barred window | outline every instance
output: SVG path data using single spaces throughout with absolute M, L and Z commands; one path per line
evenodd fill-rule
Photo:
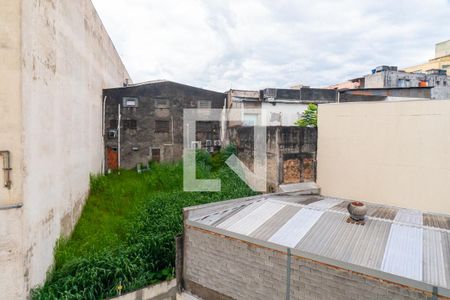
M 211 107 L 211 101 L 207 100 L 198 100 L 197 104 L 197 108 L 202 109 L 210 109 Z
M 131 120 L 125 120 L 123 121 L 123 125 L 124 129 L 137 129 L 137 121 L 135 120 L 129 119 Z
M 123 107 L 138 107 L 138 98 L 134 97 L 123 97 Z
M 168 133 L 170 130 L 170 126 L 169 121 L 163 120 L 156 120 L 155 123 L 155 132 L 162 133 Z

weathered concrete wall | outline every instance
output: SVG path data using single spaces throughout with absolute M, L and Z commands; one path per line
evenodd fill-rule
M 267 128 L 267 175 L 268 191 L 276 191 L 279 184 L 311 181 L 315 181 L 315 155 L 317 144 L 317 128 L 303 128 L 296 126 L 276 127 L 272 126 Z M 236 145 L 237 149 L 237 155 L 251 170 L 253 167 L 254 135 L 254 127 L 228 127 L 228 133 L 229 143 Z
M 14 24 L 15 34 L 11 43 L 2 37 L 0 51 L 11 48 L 14 54 L 9 61 L 14 64 L 14 71 L 2 76 L 4 80 L 10 80 L 7 108 L 15 120 L 10 133 L 0 132 L 0 141 L 8 140 L 7 145 L 12 151 L 14 177 L 22 173 L 22 192 L 17 191 L 21 179 L 14 179 L 13 202 L 24 203 L 21 209 L 0 211 L 1 234 L 5 236 L 0 244 L 0 260 L 2 267 L 12 272 L 2 272 L 0 286 L 4 299 L 18 299 L 26 297 L 31 287 L 43 282 L 46 272 L 53 261 L 53 248 L 57 239 L 63 234 L 70 233 L 80 213 L 89 189 L 89 174 L 101 172 L 102 160 L 102 88 L 121 85 L 128 75 L 90 0 L 72 1 L 7 1 L 1 0 L 1 20 Z M 5 66 L 3 56 L 1 69 Z M 0 103 L 4 103 L 3 94 Z M 15 253 L 15 259 L 10 258 Z
M 182 159 L 183 149 L 183 109 L 193 109 L 198 108 L 199 101 L 208 101 L 211 109 L 222 109 L 225 103 L 226 94 L 168 81 L 163 81 L 105 90 L 104 94 L 107 98 L 106 102 L 105 131 L 117 129 L 110 122 L 117 123 L 118 117 L 118 105 L 121 105 L 121 168 L 134 168 L 138 164 L 145 164 L 155 159 L 152 154 L 152 148 L 160 153 L 160 161 L 170 161 Z M 196 126 L 197 140 L 202 142 L 204 148 L 206 140 L 220 140 L 220 121 L 216 122 L 197 122 Z M 138 101 L 138 108 L 123 108 L 123 97 L 136 97 Z M 118 138 L 110 138 L 105 134 L 105 146 L 112 148 L 118 148 Z M 124 125 L 124 120 L 135 120 L 137 125 L 135 129 L 127 129 Z M 160 120 L 168 126 L 162 131 L 157 128 L 157 124 Z
M 0 79 L 0 150 L 11 150 L 12 186 L 10 190 L 3 187 L 4 176 L 1 163 L 3 158 L 0 157 L 0 276 L 0 288 L 2 292 L 0 298 L 9 299 L 19 299 L 22 295 L 24 271 L 22 261 L 22 212 L 21 208 L 11 209 L 5 209 L 8 206 L 22 203 L 22 122 L 21 73 L 21 1 L 0 0 Z
M 262 112 L 262 125 L 269 126 L 295 126 L 295 122 L 300 119 L 301 116 L 308 106 L 307 104 L 301 104 L 279 103 L 274 103 L 262 102 L 261 104 Z
M 440 100 L 450 99 L 450 84 L 446 75 L 439 75 L 419 73 L 411 73 L 396 71 L 384 71 L 365 76 L 365 88 L 378 88 L 401 87 L 419 87 L 421 81 L 427 82 L 427 86 L 432 87 L 430 97 L 422 95 L 426 90 L 417 89 L 401 91 L 393 91 L 386 96 L 402 96 L 403 93 L 407 97 L 411 97 L 428 98 Z M 373 95 L 386 95 L 382 90 L 375 94 L 375 91 L 371 91 Z M 351 91 L 352 92 L 357 93 L 360 91 Z
M 203 299 L 285 299 L 287 287 L 287 254 L 206 231 L 193 227 L 185 227 L 184 273 L 183 277 L 187 291 L 199 296 Z M 338 300 L 375 299 L 430 299 L 431 294 L 364 275 L 299 257 L 291 256 L 291 264 L 290 299 L 334 299 Z
M 450 191 L 448 184 L 450 177 L 450 101 L 428 101 L 353 103 L 320 106 L 318 120 L 319 133 L 318 144 L 318 182 L 324 195 L 423 210 L 450 214 Z

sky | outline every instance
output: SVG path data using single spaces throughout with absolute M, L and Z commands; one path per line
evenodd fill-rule
M 395 65 L 401 68 L 421 63 L 433 58 L 435 43 L 450 39 L 450 0 L 329 0 L 304 1 L 299 0 L 99 0 L 92 0 L 134 83 L 159 79 L 170 80 L 203 88 L 221 91 L 231 89 L 260 89 L 270 87 L 287 88 L 295 84 L 302 84 L 314 87 L 322 87 L 367 74 L 377 65 Z

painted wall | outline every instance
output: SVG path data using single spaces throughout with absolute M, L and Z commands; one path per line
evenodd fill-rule
M 21 295 L 24 271 L 22 261 L 22 211 L 18 209 L 6 209 L 11 205 L 22 203 L 22 141 L 21 134 L 22 130 L 21 115 L 22 104 L 21 97 L 21 35 L 21 5 L 20 1 L 0 0 L 0 118 L 0 150 L 11 150 L 12 184 L 12 188 L 9 190 L 3 187 L 3 166 L 0 165 L 0 266 L 0 288 L 2 292 L 0 298 L 9 299 L 18 299 Z
M 12 102 L 6 104 L 9 110 L 14 108 L 14 113 L 8 113 L 14 121 L 13 132 L 0 132 L 0 141 L 12 139 L 5 146 L 12 150 L 13 174 L 20 177 L 14 183 L 16 190 L 22 184 L 22 191 L 13 190 L 13 196 L 8 199 L 9 203 L 24 203 L 21 208 L 0 210 L 1 241 L 0 246 L 0 264 L 12 272 L 1 272 L 0 288 L 5 299 L 25 298 L 32 287 L 43 282 L 47 271 L 53 261 L 53 248 L 59 236 L 69 234 L 78 218 L 89 190 L 89 174 L 101 172 L 103 159 L 102 132 L 102 88 L 121 86 L 125 78 L 129 76 L 90 0 L 72 1 L 16 1 L 0 0 L 2 25 L 4 13 L 8 18 L 14 42 L 10 52 L 12 62 L 10 67 L 14 72 L 4 71 L 5 65 L 2 58 L 0 74 L 8 73 L 4 78 L 11 78 L 9 94 L 4 96 Z M 1 32 L 0 45 L 11 44 Z M 21 243 L 3 243 L 4 240 L 17 240 Z M 1 188 L 0 196 L 4 196 L 5 191 Z M 10 7 L 11 11 L 4 11 L 5 6 Z M 14 259 L 10 259 L 11 253 L 15 253 Z M 2 56 L 5 47 L 1 46 Z M 0 103 L 4 103 L 3 94 Z
M 318 145 L 318 182 L 324 195 L 371 202 L 441 213 L 450 214 L 450 191 L 448 184 L 450 177 L 450 100 L 430 101 L 419 101 L 354 103 L 329 104 L 319 106 L 318 126 L 319 130 Z
M 262 116 L 263 124 L 267 126 L 295 126 L 295 122 L 300 119 L 301 116 L 308 106 L 307 104 L 300 104 L 278 103 L 274 103 L 274 104 L 266 102 L 262 102 Z M 271 114 L 281 114 L 281 120 L 277 120 L 271 119 Z

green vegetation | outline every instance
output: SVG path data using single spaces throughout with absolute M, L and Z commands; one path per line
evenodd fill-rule
M 301 127 L 317 127 L 317 113 L 318 109 L 317 105 L 313 104 L 309 104 L 307 109 L 304 112 L 299 120 L 297 120 L 295 124 Z
M 228 168 L 223 163 L 234 149 L 228 148 L 212 157 L 204 151 L 197 154 L 198 178 L 222 178 L 222 191 L 217 193 L 209 192 L 182 192 L 183 175 L 181 163 L 156 165 L 151 165 L 151 171 L 141 174 L 131 171 L 124 171 L 106 176 L 93 177 L 91 181 L 91 191 L 81 217 L 70 239 L 60 241 L 55 251 L 55 266 L 49 274 L 45 284 L 32 292 L 32 299 L 98 299 L 110 297 L 139 288 L 174 277 L 175 244 L 174 237 L 182 233 L 182 208 L 189 206 L 247 196 L 255 194 Z

